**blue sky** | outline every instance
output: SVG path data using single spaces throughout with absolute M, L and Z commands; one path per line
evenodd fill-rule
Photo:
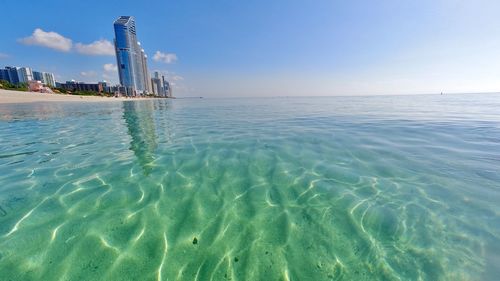
M 76 1 L 48 0 L 44 1 L 5 1 L 2 5 L 0 48 L 0 65 L 29 66 L 37 70 L 55 72 L 57 80 L 108 81 L 117 82 L 116 63 L 109 44 L 114 38 L 112 23 L 120 15 L 136 16 L 138 36 L 149 57 L 150 69 L 163 71 L 175 85 L 176 96 L 257 96 L 398 94 L 500 91 L 500 1 L 488 0 L 382 0 L 378 1 L 340 0 L 211 1 Z

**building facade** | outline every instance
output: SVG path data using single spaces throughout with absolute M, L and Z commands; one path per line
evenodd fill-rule
M 47 86 L 55 87 L 56 83 L 54 74 L 45 72 L 34 71 L 28 67 L 18 67 L 8 66 L 3 69 L 0 69 L 0 80 L 5 80 L 13 84 L 25 83 L 29 83 L 29 81 L 40 81 Z
M 33 71 L 33 80 L 40 81 L 47 86 L 53 87 L 57 86 L 56 85 L 54 74 L 50 73 L 44 72 Z
M 151 90 L 149 84 L 149 74 L 147 70 L 147 58 L 137 39 L 135 20 L 132 16 L 122 16 L 114 22 L 115 41 L 115 48 L 120 84 L 127 89 L 127 95 L 142 95 L 147 93 Z
M 15 67 L 17 68 L 19 83 L 27 83 L 32 80 L 33 80 L 33 72 L 31 68 L 27 67 Z
M 168 81 L 164 81 L 164 87 L 166 95 L 166 97 L 172 98 L 172 88 L 169 82 Z
M 6 69 L 0 69 L 0 80 L 1 80 L 5 81 L 10 82 L 10 78 L 8 73 Z
M 20 82 L 19 76 L 18 73 L 18 67 L 7 66 L 6 68 L 5 66 L 5 74 L 7 79 L 4 79 L 13 84 L 19 84 Z
M 152 86 L 153 94 L 156 96 L 162 96 L 162 91 L 163 93 L 162 87 L 162 83 L 161 79 L 159 79 L 155 77 L 154 76 L 151 80 L 152 82 Z
M 33 72 L 33 79 L 37 81 L 41 81 L 43 84 L 43 74 L 42 72 L 34 71 Z
M 152 83 L 153 92 L 155 96 L 159 96 L 161 97 L 165 96 L 165 93 L 163 83 L 163 76 L 157 71 L 155 72 L 154 73 L 154 77 L 151 79 Z
M 169 82 L 165 80 L 165 76 L 162 75 L 157 71 L 154 72 L 154 76 L 151 80 L 152 86 L 152 90 L 155 96 L 164 97 L 172 97 L 172 89 Z
M 57 86 L 66 90 L 74 92 L 75 91 L 81 91 L 96 92 L 101 93 L 104 91 L 104 87 L 102 83 L 88 83 L 72 81 L 68 81 L 65 83 L 58 83 L 58 85 Z
M 51 87 L 55 87 L 56 85 L 55 77 L 53 73 L 42 72 L 43 80 L 42 80 L 44 84 Z
M 148 93 L 153 93 L 152 86 L 152 85 L 149 72 L 147 62 L 147 56 L 145 53 L 144 49 L 141 49 L 141 58 L 142 62 L 141 63 L 143 70 L 143 81 L 145 88 Z

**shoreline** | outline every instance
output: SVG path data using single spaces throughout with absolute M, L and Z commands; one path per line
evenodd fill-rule
M 159 99 L 157 98 L 136 98 L 114 97 L 87 96 L 83 96 L 63 94 L 42 93 L 34 92 L 29 92 L 8 90 L 0 89 L 0 104 L 17 104 L 24 103 L 47 102 L 115 102 L 119 101 L 140 100 Z

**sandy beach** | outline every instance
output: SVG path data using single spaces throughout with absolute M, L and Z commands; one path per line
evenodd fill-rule
M 59 94 L 40 93 L 34 92 L 28 92 L 5 90 L 0 90 L 0 104 L 26 103 L 39 102 L 106 102 L 131 100 L 132 99 L 121 97 L 116 98 L 114 97 L 83 96 Z M 138 98 L 132 100 L 145 99 L 147 98 Z

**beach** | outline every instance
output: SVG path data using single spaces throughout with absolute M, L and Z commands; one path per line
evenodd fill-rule
M 120 97 L 110 97 L 88 96 L 84 96 L 61 94 L 53 94 L 47 93 L 29 92 L 6 90 L 0 90 L 0 104 L 28 103 L 37 102 L 93 102 L 116 101 L 121 101 L 130 100 L 130 98 Z M 134 100 L 145 99 L 147 98 L 134 98 Z

